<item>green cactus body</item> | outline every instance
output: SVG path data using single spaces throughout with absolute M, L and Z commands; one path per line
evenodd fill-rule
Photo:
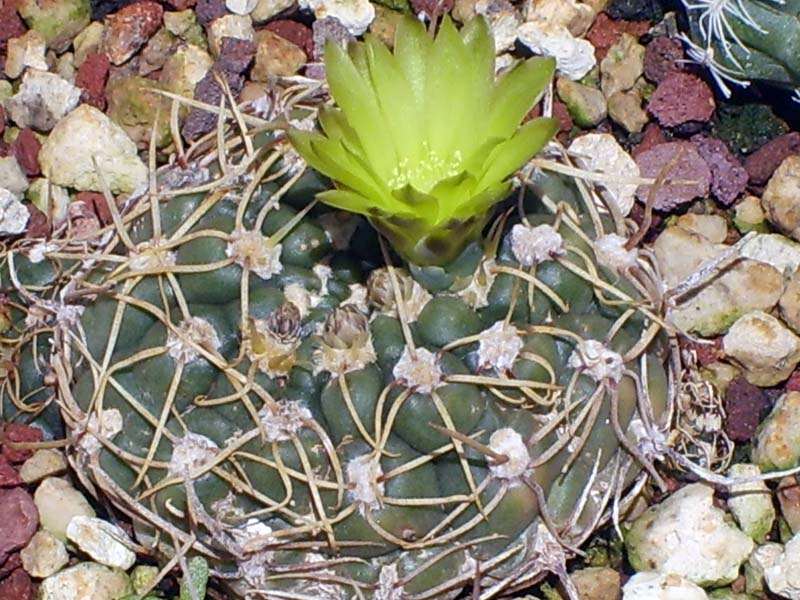
M 73 284 L 72 295 L 86 305 L 79 322 L 56 325 L 54 364 L 63 416 L 76 439 L 72 457 L 83 477 L 134 519 L 138 529 L 159 531 L 168 546 L 188 544 L 231 578 L 232 593 L 297 597 L 452 598 L 475 580 L 485 590 L 515 588 L 535 580 L 543 572 L 535 549 L 546 522 L 565 541 L 574 545 L 589 537 L 614 498 L 641 470 L 624 446 L 633 447 L 642 431 L 663 432 L 668 411 L 667 345 L 659 326 L 645 267 L 633 265 L 619 275 L 599 265 L 592 249 L 612 220 L 585 206 L 575 189 L 556 176 L 538 175 L 523 200 L 526 218 L 499 223 L 492 244 L 469 246 L 455 262 L 445 267 L 375 268 L 367 277 L 331 245 L 319 212 L 298 213 L 289 197 L 274 203 L 277 184 L 263 185 L 249 198 L 241 189 L 174 196 L 154 207 L 146 199 L 125 230 Z M 308 188 L 302 178 L 292 193 Z M 556 244 L 539 247 L 539 236 Z
M 724 94 L 728 96 L 730 92 L 726 82 L 746 86 L 751 81 L 760 81 L 795 90 L 800 88 L 800 6 L 796 0 L 779 1 L 763 0 L 729 0 L 718 2 L 683 0 L 689 20 L 691 39 L 686 38 L 689 56 L 707 66 Z

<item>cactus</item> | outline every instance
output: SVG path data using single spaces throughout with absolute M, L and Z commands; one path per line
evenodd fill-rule
M 236 597 L 303 598 L 450 599 L 469 587 L 485 599 L 531 585 L 591 535 L 613 506 L 624 505 L 638 490 L 643 468 L 653 471 L 641 446 L 663 438 L 669 425 L 672 344 L 662 329 L 658 282 L 648 257 L 624 246 L 629 224 L 581 188 L 561 176 L 526 169 L 506 211 L 495 214 L 481 201 L 474 218 L 490 224 L 486 237 L 463 236 L 452 244 L 454 259 L 392 266 L 359 225 L 348 247 L 336 213 L 310 202 L 321 184 L 315 172 L 295 171 L 296 155 L 281 137 L 265 140 L 263 131 L 280 126 L 281 120 L 225 144 L 237 163 L 228 163 L 211 185 L 170 190 L 170 169 L 161 174 L 159 190 L 136 201 L 102 235 L 87 261 L 85 245 L 68 243 L 51 256 L 75 267 L 68 287 L 54 297 L 52 366 L 61 412 L 73 441 L 69 459 L 85 483 L 132 518 L 139 539 L 164 557 L 187 551 L 204 556 Z M 431 230 L 420 226 L 400 241 L 399 254 L 409 257 Z M 305 103 L 286 106 L 292 115 L 310 107 Z M 503 168 L 498 185 L 512 186 Z
M 745 87 L 752 81 L 760 81 L 797 91 L 800 87 L 800 7 L 795 0 L 682 0 L 689 20 L 690 36 L 680 35 L 687 45 L 687 52 L 690 58 L 707 67 L 724 96 L 729 97 L 731 92 L 728 83 Z

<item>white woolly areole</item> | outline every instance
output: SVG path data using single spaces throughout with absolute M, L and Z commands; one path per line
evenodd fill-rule
M 371 454 L 366 454 L 353 459 L 347 464 L 346 473 L 348 484 L 348 493 L 354 502 L 360 505 L 362 511 L 366 508 L 375 509 L 380 508 L 381 504 L 379 498 L 384 492 L 384 483 L 377 481 L 383 474 L 380 464 L 379 456 Z
M 514 326 L 501 320 L 497 322 L 491 327 L 480 334 L 478 351 L 479 369 L 494 368 L 501 372 L 512 369 L 519 354 L 523 347 L 523 341 Z
M 51 252 L 55 252 L 60 249 L 60 245 L 54 242 L 39 242 L 32 246 L 28 251 L 28 260 L 32 263 L 37 264 L 43 261 Z
M 636 248 L 628 250 L 625 246 L 629 240 L 625 237 L 612 233 L 600 237 L 594 242 L 593 247 L 595 255 L 599 264 L 617 273 L 623 272 L 635 267 L 637 263 L 638 253 Z
M 280 259 L 283 245 L 270 243 L 269 239 L 257 231 L 244 231 L 240 230 L 233 233 L 226 248 L 226 256 L 233 258 L 235 263 L 244 268 L 248 268 L 262 279 L 267 280 L 284 270 Z
M 107 440 L 111 440 L 123 429 L 123 418 L 119 409 L 106 409 L 101 411 L 99 415 L 95 411 L 90 415 L 83 435 L 80 439 L 79 446 L 89 453 L 92 454 L 101 449 L 102 445 L 98 438 L 101 437 Z
M 493 259 L 482 260 L 472 277 L 468 286 L 458 292 L 457 295 L 467 304 L 474 309 L 479 309 L 488 306 L 489 302 L 489 294 L 496 278 L 497 274 L 494 270 L 497 262 Z
M 595 340 L 585 340 L 577 346 L 570 356 L 568 363 L 570 367 L 580 370 L 598 382 L 607 381 L 617 383 L 622 379 L 623 361 L 620 355 L 606 347 L 602 342 Z
M 300 311 L 301 318 L 305 318 L 311 309 L 316 307 L 321 301 L 321 297 L 315 293 L 309 292 L 301 283 L 290 283 L 284 287 L 284 295 L 285 299 L 296 307 Z
M 550 225 L 544 224 L 533 227 L 523 224 L 516 224 L 511 231 L 511 239 L 512 251 L 516 259 L 525 267 L 530 267 L 552 259 L 565 253 L 563 237 Z
M 333 272 L 331 268 L 327 265 L 317 263 L 311 269 L 320 281 L 320 288 L 319 295 L 323 297 L 329 295 L 328 285 Z
M 248 553 L 259 552 L 271 543 L 273 543 L 277 540 L 273 534 L 273 529 L 265 524 L 259 519 L 250 517 L 245 523 L 229 530 L 232 536 L 242 547 L 243 551 Z
M 492 434 L 489 441 L 489 448 L 501 455 L 505 456 L 509 459 L 501 464 L 490 463 L 490 471 L 495 477 L 503 479 L 511 479 L 519 477 L 527 470 L 531 462 L 531 456 L 520 434 L 511 428 L 500 428 Z
M 186 478 L 195 470 L 211 462 L 219 451 L 218 446 L 210 439 L 199 434 L 187 433 L 174 447 L 168 467 L 168 472 L 170 476 Z
M 148 241 L 137 244 L 129 254 L 129 269 L 136 272 L 149 271 L 166 270 L 176 264 L 176 257 L 175 253 L 161 248 L 159 244 Z
M 178 325 L 178 333 L 170 331 L 167 339 L 166 346 L 169 356 L 182 363 L 189 363 L 199 358 L 200 352 L 196 349 L 196 345 L 210 351 L 217 351 L 221 345 L 219 337 L 211 323 L 200 317 L 191 317 Z
M 270 442 L 285 441 L 294 438 L 297 431 L 303 427 L 305 423 L 311 420 L 312 416 L 309 410 L 305 408 L 295 401 L 278 401 L 276 411 L 266 405 L 259 410 L 258 417 L 264 429 L 266 441 Z
M 340 303 L 340 306 L 352 306 L 364 314 L 369 314 L 369 309 L 367 299 L 368 295 L 366 286 L 358 283 L 353 283 L 348 286 L 350 293 L 348 297 Z
M 412 351 L 407 345 L 393 370 L 393 375 L 401 384 L 415 392 L 427 394 L 444 385 L 444 376 L 437 355 L 424 348 L 417 348 Z
M 402 600 L 403 596 L 403 588 L 400 583 L 396 564 L 389 564 L 381 567 L 377 587 L 374 592 L 374 596 L 375 600 Z

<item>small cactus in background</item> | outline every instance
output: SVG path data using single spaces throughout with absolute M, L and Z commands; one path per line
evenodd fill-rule
M 800 87 L 800 8 L 796 0 L 683 0 L 690 26 L 690 35 L 680 35 L 687 46 L 687 53 L 691 59 L 708 68 L 721 92 L 728 98 L 731 93 L 729 84 L 745 87 L 753 81 L 760 81 L 795 91 L 796 96 Z

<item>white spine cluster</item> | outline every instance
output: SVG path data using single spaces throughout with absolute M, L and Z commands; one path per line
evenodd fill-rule
M 380 508 L 381 504 L 380 498 L 384 492 L 384 483 L 377 480 L 383 475 L 379 455 L 367 454 L 353 459 L 346 465 L 346 475 L 349 489 L 348 493 L 352 500 L 359 505 L 360 510 Z
M 586 340 L 578 344 L 570 357 L 568 363 L 570 367 L 577 369 L 598 382 L 612 382 L 616 385 L 621 380 L 623 372 L 623 361 L 620 355 L 607 347 L 602 342 L 595 340 Z
M 147 241 L 137 245 L 129 252 L 129 269 L 136 272 L 147 271 L 167 270 L 176 264 L 176 257 L 175 253 L 160 247 L 159 243 Z
M 551 225 L 545 224 L 532 227 L 524 224 L 516 224 L 511 231 L 511 239 L 512 251 L 516 259 L 525 267 L 531 267 L 565 254 L 565 245 L 562 236 Z
M 506 462 L 490 464 L 490 471 L 496 477 L 502 479 L 516 479 L 525 473 L 531 464 L 531 456 L 520 434 L 511 428 L 500 428 L 492 434 L 489 441 L 489 446 L 494 452 L 507 458 Z
M 514 326 L 501 320 L 496 322 L 493 326 L 481 333 L 477 352 L 480 369 L 494 368 L 501 372 L 508 371 L 512 369 L 523 347 L 524 343 Z
M 637 265 L 638 251 L 634 248 L 629 250 L 625 247 L 628 241 L 625 237 L 612 233 L 599 237 L 593 244 L 595 255 L 599 264 L 609 269 L 618 274 L 629 270 Z
M 233 233 L 226 248 L 226 255 L 243 268 L 248 268 L 262 279 L 267 280 L 284 270 L 280 259 L 282 248 L 282 244 L 272 244 L 269 239 L 257 231 L 244 231 L 240 230 Z
M 211 462 L 219 451 L 218 446 L 210 439 L 202 435 L 189 432 L 174 446 L 172 455 L 168 467 L 169 475 L 175 477 L 188 478 L 192 472 Z
M 424 348 L 417 348 L 412 351 L 407 345 L 393 370 L 393 375 L 398 382 L 415 392 L 427 394 L 444 385 L 444 375 L 437 356 L 432 352 Z
M 221 342 L 217 333 L 211 323 L 200 317 L 191 317 L 180 324 L 177 332 L 170 331 L 166 344 L 169 356 L 176 360 L 185 364 L 193 362 L 200 356 L 199 347 L 215 352 L 220 348 Z
M 285 441 L 294 438 L 297 431 L 313 418 L 310 411 L 295 401 L 278 401 L 276 411 L 265 405 L 257 414 L 264 429 L 266 441 L 271 442 Z

